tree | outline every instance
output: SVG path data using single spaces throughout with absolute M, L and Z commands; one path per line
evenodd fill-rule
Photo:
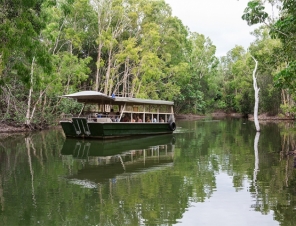
M 255 1 L 250 1 L 247 8 L 245 9 L 244 14 L 242 18 L 247 21 L 249 25 L 260 23 L 267 25 L 270 30 L 270 34 L 272 38 L 277 38 L 281 41 L 283 50 L 282 53 L 282 65 L 274 76 L 274 80 L 276 87 L 281 88 L 282 92 L 283 110 L 295 111 L 295 85 L 293 83 L 296 79 L 293 67 L 294 63 L 296 59 L 296 55 L 294 49 L 296 41 L 295 36 L 295 24 L 296 12 L 295 8 L 296 4 L 294 0 L 280 1 L 279 0 L 280 18 L 274 20 L 264 11 L 264 7 L 262 1 L 257 0 Z M 274 6 L 278 1 L 269 1 Z
M 45 19 L 42 11 L 43 5 L 47 4 L 47 2 L 37 0 L 27 1 L 28 2 L 18 1 L 2 1 L 1 4 L 2 11 L 1 18 L 2 22 L 0 26 L 0 34 L 1 38 L 0 51 L 1 64 L 2 75 L 1 73 L 2 88 L 5 92 L 7 102 L 7 106 L 1 109 L 6 109 L 5 117 L 8 118 L 14 117 L 24 121 L 29 126 L 34 113 L 34 108 L 38 102 L 39 98 L 34 102 L 33 109 L 30 109 L 31 107 L 33 93 L 33 86 L 38 87 L 43 78 L 34 73 L 37 66 L 39 72 L 46 73 L 50 73 L 51 69 L 51 63 L 49 54 L 46 51 L 44 43 L 41 41 L 41 32 L 45 25 Z M 18 93 L 22 98 L 17 98 L 13 96 L 11 91 L 16 89 L 20 89 Z M 10 103 L 11 99 L 15 101 L 13 105 L 20 110 L 14 112 L 9 109 L 13 106 Z M 26 99 L 27 103 L 18 101 L 23 98 Z
M 251 108 L 253 100 L 252 81 L 250 77 L 251 71 L 250 56 L 242 46 L 236 46 L 228 52 L 226 56 L 220 59 L 220 65 L 218 73 L 219 73 L 221 86 L 218 88 L 220 91 L 220 95 L 215 98 L 218 103 L 226 110 L 234 112 L 238 112 L 242 113 L 246 115 L 252 112 Z
M 258 65 L 258 61 L 252 56 L 251 56 L 255 62 L 255 67 L 252 75 L 253 81 L 253 85 L 255 93 L 255 97 L 254 114 L 254 122 L 256 127 L 256 131 L 259 132 L 260 132 L 260 127 L 258 119 L 258 115 L 259 99 L 259 93 L 260 89 L 257 84 L 256 72 L 257 70 Z
M 177 105 L 181 105 L 184 111 L 191 111 L 194 113 L 201 112 L 199 113 L 204 113 L 206 107 L 205 94 L 209 96 L 208 87 L 208 80 L 210 77 L 215 75 L 215 70 L 217 66 L 218 62 L 217 58 L 215 56 L 216 48 L 210 39 L 201 34 L 195 33 L 191 33 L 188 39 L 189 42 L 188 47 L 187 59 L 188 63 L 188 70 L 184 84 L 181 87 L 181 95 L 178 97 L 181 99 L 177 100 Z
M 269 34 L 269 30 L 264 26 L 254 31 L 253 34 L 257 39 L 250 45 L 249 50 L 250 52 L 256 59 L 259 63 L 257 72 L 258 74 L 257 82 L 261 90 L 259 95 L 260 99 L 260 111 L 272 115 L 277 115 L 280 111 L 281 98 L 281 94 L 286 91 L 275 88 L 274 83 L 274 77 L 283 67 L 283 61 L 284 59 L 282 45 L 279 39 L 271 39 Z

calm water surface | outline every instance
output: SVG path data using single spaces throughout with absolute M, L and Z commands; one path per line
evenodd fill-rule
M 177 131 L 172 135 L 160 136 L 102 142 L 103 141 L 66 139 L 60 129 L 31 134 L 6 137 L 1 134 L 0 145 L 0 225 L 155 225 L 260 225 L 296 225 L 296 135 L 294 123 L 267 123 L 261 126 L 262 130 L 261 134 L 256 134 L 253 123 L 238 119 L 225 120 L 179 121 Z

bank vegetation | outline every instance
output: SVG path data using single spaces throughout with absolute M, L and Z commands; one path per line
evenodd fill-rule
M 191 32 L 179 18 L 172 16 L 171 7 L 162 0 L 45 0 L 11 1 L 5 0 L 0 2 L 0 119 L 2 123 L 17 125 L 25 125 L 30 128 L 42 128 L 56 123 L 61 114 L 78 113 L 81 108 L 80 104 L 59 97 L 62 95 L 81 90 L 96 90 L 109 95 L 113 93 L 141 98 L 163 99 L 175 101 L 176 114 L 195 114 L 203 115 L 213 112 L 230 112 L 244 115 L 253 114 L 254 100 L 254 92 L 252 82 L 252 72 L 255 66 L 252 56 L 258 60 L 257 81 L 260 92 L 259 114 L 264 113 L 272 116 L 279 115 L 293 117 L 295 113 L 296 65 L 295 37 L 296 5 L 295 1 L 272 1 L 273 6 L 279 6 L 279 18 L 273 18 L 264 12 L 263 4 L 259 1 L 250 1 L 242 15 L 243 19 L 251 25 L 261 23 L 261 27 L 252 32 L 256 39 L 247 50 L 236 44 L 225 56 L 217 58 L 216 49 L 210 38 L 196 32 Z

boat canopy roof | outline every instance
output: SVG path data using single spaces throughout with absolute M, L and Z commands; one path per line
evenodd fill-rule
M 157 100 L 147 99 L 134 98 L 130 97 L 125 97 L 109 96 L 100 92 L 94 91 L 80 91 L 82 92 L 72 93 L 74 94 L 63 95 L 62 97 L 75 99 L 79 102 L 86 103 L 105 103 L 116 104 L 133 103 L 138 105 L 143 104 L 164 105 L 174 105 L 174 102 L 170 101 Z

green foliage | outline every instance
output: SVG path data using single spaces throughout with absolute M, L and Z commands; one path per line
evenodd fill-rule
M 259 64 L 257 74 L 257 82 L 260 89 L 259 95 L 260 99 L 260 111 L 271 115 L 275 115 L 279 113 L 281 101 L 281 95 L 280 90 L 274 87 L 274 76 L 280 68 L 281 70 L 283 57 L 282 56 L 282 47 L 281 42 L 277 39 L 271 39 L 266 28 L 262 28 L 255 31 L 257 39 L 250 47 L 251 54 L 258 60 Z
M 177 111 L 188 113 L 195 113 L 204 114 L 206 110 L 207 104 L 207 100 L 211 98 L 215 93 L 210 90 L 209 86 L 213 86 L 213 78 L 216 73 L 216 69 L 218 62 L 217 58 L 215 56 L 216 47 L 212 43 L 210 39 L 201 34 L 195 33 L 191 33 L 188 42 L 187 46 L 188 52 L 186 57 L 189 64 L 185 66 L 188 67 L 187 72 L 184 73 L 182 77 L 178 82 L 179 86 L 181 87 L 180 92 L 180 97 L 175 98 L 176 102 L 176 107 Z
M 295 36 L 296 28 L 295 24 L 296 12 L 296 2 L 293 0 L 288 0 L 286 1 L 281 1 L 278 8 L 280 17 L 277 19 L 269 18 L 269 24 L 266 23 L 266 19 L 269 15 L 264 10 L 263 3 L 259 1 L 250 1 L 242 17 L 250 25 L 258 23 L 264 23 L 268 25 L 269 29 L 269 33 L 273 40 L 266 40 L 267 35 L 263 34 L 263 41 L 253 50 L 253 54 L 261 55 L 261 60 L 258 62 L 263 61 L 264 67 L 260 69 L 264 74 L 265 78 L 269 72 L 274 78 L 275 86 L 282 89 L 282 100 L 285 106 L 287 101 L 292 105 L 291 97 L 294 98 L 295 88 L 294 80 L 295 80 L 293 65 L 296 59 L 295 48 L 296 41 Z M 262 100 L 267 109 L 273 108 L 272 112 L 276 113 L 275 107 L 267 106 L 270 102 L 276 103 L 278 110 L 280 102 L 279 99 L 280 91 L 273 89 L 273 84 L 270 83 L 266 85 L 269 87 L 269 91 L 265 92 L 265 96 L 272 97 L 272 100 Z M 267 43 L 263 49 L 259 46 L 263 43 Z M 275 6 L 276 1 L 271 1 L 272 6 Z M 269 52 L 265 50 L 269 48 Z M 288 95 L 292 94 L 292 96 Z
M 204 114 L 205 110 L 206 104 L 204 100 L 204 96 L 202 92 L 198 90 L 194 84 L 195 83 L 190 83 L 183 86 L 181 92 L 179 96 L 175 101 L 176 109 L 177 113 L 181 112 L 184 113 L 195 113 L 195 114 L 199 113 Z
M 295 90 L 296 82 L 296 61 L 292 61 L 294 62 L 289 63 L 288 67 L 284 69 L 275 76 L 275 83 L 276 87 L 278 87 L 291 90 L 293 92 L 294 88 Z
M 296 56 L 295 51 L 295 45 L 296 41 L 295 37 L 296 27 L 296 12 L 295 7 L 296 9 L 296 4 L 294 0 L 286 0 L 288 1 L 283 1 L 283 6 L 281 12 L 281 16 L 274 24 L 271 28 L 271 35 L 276 38 L 278 38 L 282 41 L 284 50 L 285 50 L 285 54 L 289 60 L 290 61 L 294 61 Z
M 260 0 L 256 0 L 248 2 L 248 6 L 244 11 L 244 15 L 243 13 L 242 19 L 247 21 L 248 25 L 258 24 L 259 23 L 263 23 L 268 16 L 268 15 L 264 10 L 265 8 Z
M 272 28 L 271 32 L 273 36 L 280 39 L 283 44 L 283 48 L 285 59 L 286 67 L 282 67 L 280 71 L 275 75 L 275 83 L 276 87 L 287 90 L 294 102 L 294 105 L 287 107 L 293 111 L 295 109 L 295 105 L 296 95 L 295 96 L 296 87 L 295 82 L 296 78 L 295 74 L 296 70 L 295 71 L 296 66 L 295 65 L 296 59 L 295 48 L 296 40 L 295 36 L 296 32 L 296 9 L 295 11 L 296 2 L 293 0 L 288 0 L 283 2 L 283 5 L 281 17 L 277 20 Z M 285 106 L 288 103 L 284 103 Z
M 83 106 L 83 104 L 79 103 L 69 99 L 65 98 L 59 103 L 57 110 L 58 113 L 63 114 L 69 114 L 78 115 L 81 110 Z
M 220 66 L 218 69 L 220 86 L 219 87 L 219 92 L 215 98 L 216 101 L 218 101 L 219 107 L 224 107 L 224 110 L 232 112 L 239 112 L 244 114 L 248 114 L 252 112 L 252 108 L 253 98 L 252 74 L 253 64 L 251 63 L 249 54 L 245 51 L 243 47 L 239 46 L 235 46 L 234 48 L 227 53 L 227 56 L 221 58 L 220 62 Z
M 36 123 L 50 120 L 62 112 L 76 112 L 78 108 L 55 97 L 71 92 L 96 89 L 111 95 L 113 92 L 135 97 L 174 100 L 177 112 L 202 113 L 219 109 L 248 113 L 252 111 L 252 86 L 251 77 L 253 63 L 248 54 L 242 47 L 236 46 L 223 57 L 219 61 L 215 55 L 216 49 L 210 38 L 198 33 L 192 32 L 178 18 L 173 16 L 170 6 L 163 1 L 145 0 L 97 0 L 93 1 L 85 0 L 47 1 L 31 0 L 27 2 L 19 1 L 12 2 L 6 1 L 0 3 L 2 9 L 0 17 L 0 88 L 6 92 L 2 97 L 1 107 L 2 113 L 10 117 L 14 115 L 11 100 L 22 109 L 15 118 L 24 118 L 29 97 L 29 91 L 32 91 L 31 108 L 26 110 L 36 111 L 32 118 Z M 263 111 L 276 112 L 279 107 L 279 90 L 275 89 L 270 78 L 275 75 L 278 87 L 289 89 L 291 95 L 295 86 L 293 82 L 293 46 L 294 12 L 286 1 L 283 16 L 271 29 L 271 34 L 281 39 L 270 39 L 267 31 L 257 30 L 253 32 L 257 40 L 250 47 L 250 51 L 259 61 L 258 77 L 261 90 Z M 243 17 L 251 24 L 264 22 L 267 16 L 261 1 L 250 1 Z M 285 36 L 290 32 L 290 38 Z
M 292 106 L 288 104 L 281 104 L 280 107 L 281 109 L 284 114 L 285 115 L 289 116 L 293 116 L 294 112 L 296 112 L 296 106 Z
M 9 80 L 9 75 L 11 70 L 15 70 L 25 85 L 28 85 L 31 63 L 34 56 L 37 64 L 43 67 L 46 71 L 50 72 L 50 57 L 46 52 L 43 44 L 39 39 L 40 32 L 45 26 L 44 19 L 41 15 L 42 5 L 42 1 L 36 0 L 26 2 L 22 1 L 11 2 L 9 1 L 0 3 L 2 10 L 1 18 L 2 22 L 0 25 L 0 34 L 1 40 L 0 44 L 1 62 L 0 60 L 3 75 L 0 79 Z

